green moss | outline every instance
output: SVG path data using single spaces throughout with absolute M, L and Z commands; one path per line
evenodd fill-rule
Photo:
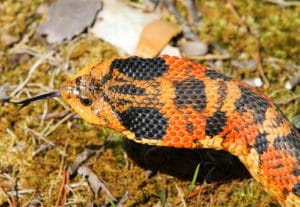
M 287 7 L 283 9 L 277 5 L 258 0 L 254 1 L 233 0 L 233 4 L 244 24 L 240 25 L 238 19 L 226 6 L 226 1 L 209 1 L 199 0 L 198 4 L 202 15 L 202 25 L 198 27 L 193 26 L 199 33 L 202 41 L 210 43 L 216 43 L 230 53 L 231 59 L 223 62 L 225 71 L 231 73 L 235 78 L 252 77 L 257 76 L 255 72 L 236 69 L 231 67 L 230 60 L 238 59 L 243 52 L 249 58 L 256 58 L 257 50 L 253 33 L 259 34 L 260 48 L 264 73 L 270 82 L 270 87 L 266 89 L 259 89 L 268 94 L 283 88 L 286 81 L 296 73 L 296 67 L 287 69 L 286 65 L 291 62 L 299 66 L 300 39 L 300 7 Z M 72 163 L 85 147 L 101 147 L 111 131 L 106 129 L 98 129 L 80 119 L 71 118 L 61 125 L 46 139 L 56 144 L 56 148 L 32 157 L 32 153 L 45 141 L 26 128 L 41 134 L 47 125 L 52 127 L 62 118 L 47 119 L 42 122 L 40 118 L 44 111 L 45 103 L 35 103 L 21 110 L 15 105 L 0 103 L 0 173 L 6 173 L 17 178 L 24 189 L 35 189 L 42 197 L 44 206 L 53 206 L 57 199 L 59 186 L 62 178 L 60 168 Z M 145 171 L 123 156 L 122 141 L 109 142 L 107 148 L 99 158 L 91 158 L 88 162 L 95 173 L 104 179 L 114 196 L 121 198 L 127 190 L 130 196 L 126 205 L 131 206 L 151 206 L 161 201 L 161 192 L 167 190 L 166 207 L 170 205 L 179 199 L 175 184 L 187 194 L 190 181 L 183 181 L 163 174 L 159 174 L 150 179 L 146 179 L 144 175 Z M 41 38 L 36 36 L 34 30 L 41 20 L 45 19 L 45 15 L 37 14 L 37 8 L 46 5 L 47 1 L 24 1 L 24 3 L 7 0 L 0 7 L 0 35 L 10 35 L 17 41 L 7 45 L 0 40 L 0 85 L 7 83 L 11 86 L 16 85 L 27 76 L 29 70 L 39 58 L 25 53 L 17 54 L 18 48 L 13 48 L 23 38 L 23 45 L 42 56 L 49 52 Z M 58 88 L 59 84 L 91 62 L 117 57 L 116 48 L 90 35 L 83 35 L 52 48 L 54 63 L 47 61 L 41 64 L 30 79 L 29 83 L 17 99 L 45 91 L 36 85 Z M 209 188 L 199 195 L 185 200 L 189 206 L 269 206 L 275 202 L 251 179 L 237 180 Z M 68 199 L 84 207 L 93 198 L 93 194 L 86 183 L 73 188 Z M 279 105 L 290 119 L 300 112 L 298 100 Z M 288 99 L 300 93 L 300 87 L 298 86 L 290 93 L 285 91 L 278 93 L 273 97 L 276 102 Z M 65 108 L 54 100 L 49 100 L 47 104 L 49 113 L 59 113 Z M 22 205 L 32 198 L 30 193 L 21 196 L 18 202 Z M 180 13 L 187 17 L 189 12 L 184 4 L 178 3 Z M 101 193 L 94 203 L 102 204 L 109 199 Z M 13 185 L 9 179 L 0 178 L 0 184 Z M 6 202 L 7 198 L 0 193 L 0 206 Z M 176 23 L 175 17 L 168 14 L 164 18 Z M 70 181 L 73 183 L 82 181 L 81 176 L 77 176 Z M 56 73 L 53 87 L 49 85 L 52 75 Z M 65 152 L 68 157 L 63 157 L 58 150 Z M 276 62 L 267 60 L 272 57 Z M 69 61 L 68 69 L 64 64 Z M 4 188 L 7 192 L 12 189 Z M 23 149 L 18 147 L 24 144 Z M 196 188 L 204 186 L 199 184 Z M 9 93 L 14 89 L 10 88 Z M 13 173 L 18 170 L 18 174 Z

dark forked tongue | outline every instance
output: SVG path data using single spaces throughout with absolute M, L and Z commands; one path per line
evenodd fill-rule
M 21 107 L 19 108 L 22 108 L 34 102 L 39 101 L 46 99 L 54 98 L 55 97 L 59 97 L 60 95 L 59 89 L 55 91 L 49 92 L 44 94 L 38 95 L 34 97 L 19 101 L 8 101 L 8 102 L 16 104 L 21 104 Z

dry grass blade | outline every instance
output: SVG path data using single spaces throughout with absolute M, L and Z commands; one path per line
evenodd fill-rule
M 299 6 L 300 4 L 300 2 L 298 1 L 292 1 L 276 0 L 264 0 L 264 1 L 277 4 L 284 7 L 289 6 Z
M 66 157 L 66 155 L 65 151 L 56 146 L 55 143 L 54 143 L 46 138 L 43 134 L 36 131 L 27 127 L 28 126 L 24 126 L 23 129 L 25 131 L 28 133 L 32 134 L 33 135 L 47 143 L 47 146 L 48 144 L 50 148 L 51 147 L 55 148 L 61 156 Z
M 128 199 L 129 195 L 128 196 L 128 191 L 125 192 L 125 193 L 119 201 L 117 205 L 115 206 L 118 207 L 123 207 Z
M 42 57 L 36 61 L 32 66 L 29 71 L 26 78 L 25 79 L 25 80 L 20 83 L 19 84 L 15 90 L 10 94 L 10 97 L 12 97 L 16 95 L 29 81 L 34 72 L 46 59 L 46 57 Z
M 50 129 L 48 130 L 50 131 L 48 131 L 43 135 L 47 137 L 48 136 L 54 131 L 57 129 L 55 128 L 58 128 L 62 123 L 66 121 L 75 114 L 73 113 L 71 113 L 65 117 L 58 122 Z
M 0 186 L 0 191 L 4 196 L 5 198 L 6 196 L 6 199 L 10 207 L 14 207 L 15 205 L 13 201 L 3 188 Z
M 184 194 L 181 188 L 176 184 L 175 183 L 176 190 L 177 188 L 179 198 L 183 207 L 187 207 L 187 204 L 186 203 Z
M 60 187 L 57 199 L 55 206 L 56 207 L 61 207 L 65 206 L 65 203 L 67 199 L 66 199 L 69 189 L 68 191 L 69 182 L 69 178 L 70 176 L 67 170 L 64 170 L 63 173 L 63 177 Z
M 199 60 L 197 61 L 204 60 L 226 60 L 231 58 L 231 56 L 229 55 L 217 55 L 207 54 L 209 55 L 199 56 L 186 56 L 186 58 L 194 60 Z
M 37 148 L 39 149 L 37 149 L 32 153 L 32 157 L 34 157 L 49 150 L 54 148 L 54 146 L 49 144 L 42 144 Z

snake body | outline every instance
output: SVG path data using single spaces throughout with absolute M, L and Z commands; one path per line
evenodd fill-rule
M 261 94 L 254 88 L 240 81 L 216 72 L 203 65 L 192 62 L 186 59 L 164 55 L 159 57 L 146 59 L 137 57 L 130 57 L 123 59 L 111 59 L 89 65 L 60 86 L 60 91 L 63 98 L 83 119 L 98 126 L 110 128 L 120 132 L 127 138 L 139 143 L 160 146 L 191 149 L 198 148 L 209 148 L 219 150 L 225 150 L 238 157 L 258 183 L 283 206 L 300 206 L 300 135 L 293 125 L 288 121 L 276 105 L 267 97 Z

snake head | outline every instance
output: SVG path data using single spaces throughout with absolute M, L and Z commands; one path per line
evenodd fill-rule
M 87 66 L 77 73 L 69 80 L 65 82 L 60 85 L 60 93 L 65 102 L 70 105 L 73 110 L 82 118 L 86 121 L 93 124 L 103 127 L 112 128 L 118 131 L 124 131 L 125 129 L 119 121 L 117 116 L 114 111 L 111 105 L 105 96 L 105 78 L 109 73 L 110 69 L 111 60 L 105 60 L 105 61 L 92 64 Z

